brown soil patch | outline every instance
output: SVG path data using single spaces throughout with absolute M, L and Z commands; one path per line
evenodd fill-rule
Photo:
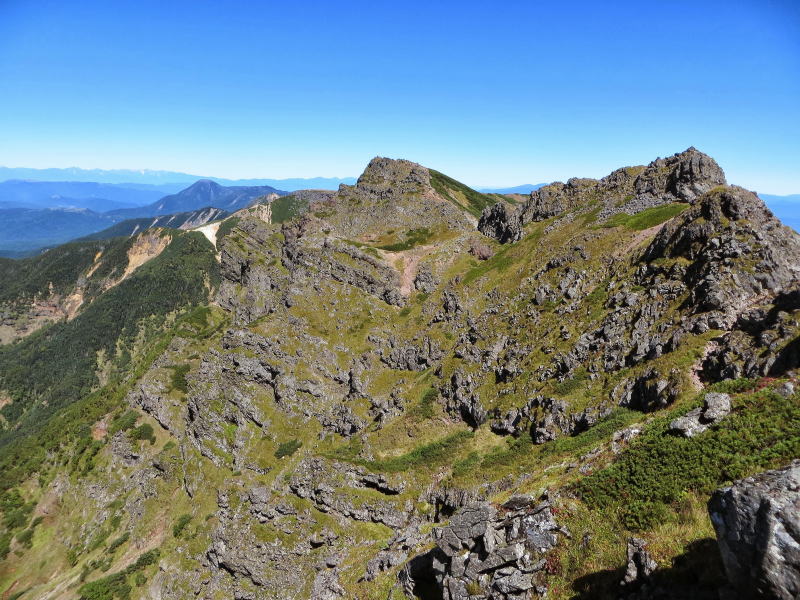
M 94 424 L 91 430 L 91 435 L 94 440 L 100 440 L 104 438 L 107 434 L 108 428 L 108 415 L 101 420 Z

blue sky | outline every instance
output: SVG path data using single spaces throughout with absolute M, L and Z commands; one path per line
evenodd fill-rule
M 438 169 L 475 186 L 506 186 L 583 176 L 601 176 L 621 165 L 638 164 L 694 146 L 716 157 L 732 181 L 764 193 L 800 193 L 800 2 L 789 0 L 629 2 L 294 2 L 185 1 L 0 0 L 0 164 L 7 166 L 162 169 L 233 178 L 358 175 L 372 155 L 405 157 Z

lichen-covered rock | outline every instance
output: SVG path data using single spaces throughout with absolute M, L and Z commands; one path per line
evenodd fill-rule
M 716 532 L 723 563 L 734 593 L 743 598 L 772 598 L 786 600 L 800 598 L 800 459 L 785 468 L 766 472 L 735 482 L 732 486 L 715 492 L 709 502 L 709 513 Z

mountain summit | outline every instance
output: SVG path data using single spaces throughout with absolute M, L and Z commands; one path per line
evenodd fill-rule
M 216 208 L 232 212 L 249 206 L 255 199 L 263 196 L 276 197 L 287 194 L 270 186 L 223 186 L 211 180 L 201 179 L 177 193 L 168 195 L 149 205 L 132 209 L 122 209 L 108 212 L 112 215 L 133 218 L 149 217 L 184 212 L 189 212 L 208 207 Z

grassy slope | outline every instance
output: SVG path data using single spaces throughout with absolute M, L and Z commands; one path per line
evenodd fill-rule
M 498 196 L 493 194 L 483 194 L 437 171 L 429 169 L 431 185 L 438 194 L 465 209 L 478 218 L 485 207 L 495 204 L 498 200 Z

